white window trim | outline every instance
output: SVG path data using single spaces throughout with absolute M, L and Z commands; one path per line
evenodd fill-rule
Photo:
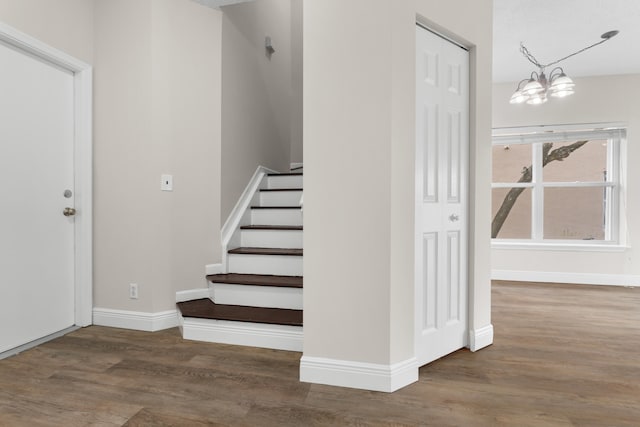
M 491 247 L 495 249 L 511 249 L 540 250 L 621 252 L 627 249 L 623 232 L 622 197 L 625 180 L 623 154 L 626 150 L 626 123 L 594 123 L 582 125 L 563 125 L 510 128 L 494 128 L 493 133 L 493 146 L 500 146 L 514 144 L 539 144 L 540 148 L 532 149 L 533 174 L 531 183 L 492 183 L 492 188 L 532 188 L 532 239 L 492 239 Z M 543 239 L 544 200 L 543 195 L 544 188 L 584 187 L 595 187 L 612 188 L 606 214 L 607 222 L 605 232 L 605 240 L 575 240 Z M 596 139 L 606 139 L 614 143 L 608 144 L 607 163 L 607 170 L 612 172 L 604 182 L 541 182 L 539 174 L 542 169 L 542 154 L 541 143 L 572 140 L 581 138 Z
M 574 251 L 597 252 L 624 252 L 630 248 L 627 246 L 614 243 L 609 243 L 602 241 L 584 241 L 566 240 L 550 240 L 543 242 L 532 242 L 527 240 L 511 239 L 492 239 L 491 248 L 494 249 L 537 250 L 544 251 Z

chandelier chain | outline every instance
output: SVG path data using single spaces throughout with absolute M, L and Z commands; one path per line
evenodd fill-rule
M 610 39 L 608 38 L 604 38 L 598 42 L 586 47 L 566 56 L 555 61 L 551 62 L 547 64 L 540 64 L 538 60 L 532 55 L 522 42 L 520 44 L 520 51 L 525 57 L 528 60 L 536 66 L 541 70 L 544 71 L 545 68 L 555 65 L 567 59 L 603 43 Z

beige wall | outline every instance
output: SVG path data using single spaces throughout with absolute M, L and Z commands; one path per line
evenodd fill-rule
M 320 2 L 307 1 L 304 8 L 304 53 L 305 275 L 305 321 L 304 356 L 384 364 L 394 363 L 411 358 L 414 353 L 414 249 L 415 39 L 415 16 L 472 47 L 472 61 L 471 144 L 471 196 L 470 289 L 473 300 L 470 319 L 472 330 L 490 324 L 489 242 L 490 186 L 490 139 L 491 113 L 485 106 L 491 102 L 491 1 L 474 2 L 461 0 L 446 3 L 424 0 L 400 2 L 388 0 L 366 0 L 350 1 L 329 0 Z
M 92 63 L 93 57 L 93 0 L 0 0 L 0 21 L 21 31 L 84 62 Z
M 221 215 L 224 222 L 258 166 L 262 165 L 280 171 L 289 171 L 291 149 L 292 69 L 291 18 L 291 0 L 261 0 L 223 7 L 222 30 L 222 140 L 222 198 Z M 271 37 L 275 52 L 269 59 L 265 50 L 265 39 L 267 35 Z
M 301 163 L 303 160 L 303 4 L 303 0 L 291 0 L 291 46 L 292 76 L 291 123 L 290 158 L 292 163 Z
M 552 99 L 544 105 L 536 107 L 525 105 L 512 106 L 508 103 L 509 97 L 515 89 L 516 84 L 494 84 L 493 109 L 493 123 L 495 127 L 606 122 L 628 122 L 626 153 L 622 160 L 626 165 L 623 172 L 626 176 L 626 184 L 623 188 L 623 215 L 622 222 L 627 224 L 626 231 L 623 235 L 628 245 L 625 250 L 616 252 L 544 251 L 492 249 L 492 269 L 499 270 L 561 273 L 590 273 L 610 275 L 640 275 L 640 258 L 635 247 L 640 239 L 640 197 L 640 169 L 632 166 L 640 160 L 640 146 L 634 142 L 640 134 L 640 75 L 625 75 L 583 78 L 576 78 L 576 92 L 573 96 L 562 99 Z
M 176 290 L 206 287 L 203 265 L 220 261 L 219 245 L 220 155 L 220 59 L 221 13 L 187 0 L 113 0 L 105 1 L 79 0 L 0 0 L 0 21 L 5 23 L 94 66 L 94 306 L 113 309 L 152 312 L 173 309 Z M 161 173 L 174 174 L 174 192 L 159 192 Z M 139 283 L 139 300 L 128 299 L 128 283 Z
M 112 0 L 95 2 L 94 154 L 94 213 L 94 306 L 148 312 L 157 312 L 174 308 L 175 292 L 179 290 L 206 287 L 203 265 L 219 261 L 221 255 L 218 248 L 220 224 L 218 205 L 220 196 L 220 13 L 187 0 Z M 164 173 L 173 174 L 174 192 L 160 192 L 160 176 Z M 139 284 L 139 300 L 128 299 L 128 283 Z
M 170 240 L 161 243 L 168 251 L 171 274 L 163 289 L 159 287 L 153 291 L 159 295 L 154 299 L 155 311 L 174 307 L 175 291 L 208 286 L 204 274 L 204 265 L 221 261 L 220 245 L 221 149 L 221 13 L 188 0 L 153 0 L 152 74 L 154 83 L 153 100 L 153 142 L 155 146 L 166 147 L 165 155 L 160 161 L 153 180 L 157 192 L 160 171 L 174 175 L 174 192 L 159 194 L 169 198 L 169 223 L 171 227 Z
M 471 159 L 471 226 L 470 259 L 471 329 L 490 324 L 489 250 L 490 194 L 490 142 L 491 112 L 485 106 L 491 102 L 491 1 L 449 1 L 421 0 L 401 2 L 389 0 L 305 1 L 304 11 L 305 229 L 305 355 L 386 364 L 413 357 L 413 304 L 414 120 L 415 15 L 472 47 Z M 275 168 L 287 168 L 292 147 L 281 141 L 244 165 L 238 159 L 253 155 L 244 145 L 221 147 L 219 112 L 221 14 L 186 0 L 112 0 L 95 2 L 95 44 L 90 43 L 93 18 L 86 2 L 66 2 L 72 10 L 48 16 L 48 26 L 57 26 L 48 42 L 95 65 L 95 305 L 106 308 L 155 312 L 173 308 L 174 291 L 205 286 L 202 265 L 220 260 L 218 249 L 220 223 L 219 198 L 224 212 L 230 210 L 259 162 Z M 224 103 L 239 114 L 225 118 L 225 124 L 239 122 L 249 129 L 237 129 L 253 136 L 253 123 L 242 118 L 247 112 L 232 98 L 268 99 L 265 87 L 245 92 L 227 92 Z M 225 23 L 239 41 L 239 52 L 263 52 L 264 32 L 252 38 L 230 22 Z M 160 173 L 174 174 L 174 193 L 159 192 Z M 75 42 L 80 35 L 85 50 L 56 40 L 58 30 Z M 237 165 L 237 178 L 220 176 L 221 156 L 226 166 Z M 140 300 L 128 300 L 128 284 L 132 281 L 140 284 Z M 82 10 L 86 12 L 78 28 L 65 20 Z M 279 52 L 288 51 L 273 32 L 276 60 Z M 256 56 L 251 65 L 274 68 Z M 32 2 L 0 2 L 17 8 Z M 21 9 L 14 16 L 40 16 Z M 252 71 L 244 66 L 236 69 L 239 76 Z M 255 14 L 245 19 L 261 22 Z M 222 198 L 220 187 L 230 189 Z

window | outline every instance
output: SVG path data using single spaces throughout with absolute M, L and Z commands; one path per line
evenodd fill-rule
M 570 126 L 494 129 L 493 142 L 492 215 L 492 237 L 496 243 L 507 244 L 600 245 L 619 245 L 620 149 L 626 131 L 620 126 L 595 127 L 591 124 L 587 130 L 584 126 Z

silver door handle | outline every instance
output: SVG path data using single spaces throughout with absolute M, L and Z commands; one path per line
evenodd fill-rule
M 449 216 L 449 220 L 452 222 L 458 221 L 459 220 L 459 216 L 454 214 L 452 214 Z
M 63 210 L 63 215 L 69 217 L 69 216 L 73 216 L 76 214 L 76 210 L 75 208 L 67 207 Z

